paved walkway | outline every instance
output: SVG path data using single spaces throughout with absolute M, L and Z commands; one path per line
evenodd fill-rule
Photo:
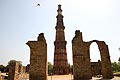
M 55 75 L 53 76 L 48 76 L 48 80 L 73 80 L 73 75 Z M 120 77 L 114 77 L 113 79 L 101 79 L 103 80 L 120 80 Z M 98 79 L 93 77 L 91 80 L 102 80 L 100 79 Z M 20 78 L 22 79 L 17 79 L 20 80 L 28 80 L 30 79 Z
M 48 76 L 48 80 L 73 80 L 73 75 L 55 75 L 53 76 Z
M 48 76 L 48 80 L 73 80 L 73 75 L 55 75 L 53 76 Z M 113 79 L 101 79 L 103 80 L 120 80 L 120 77 L 114 77 Z M 100 79 L 98 79 L 93 77 L 91 80 L 102 80 Z

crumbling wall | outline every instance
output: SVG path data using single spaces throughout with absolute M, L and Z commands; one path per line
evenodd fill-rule
M 15 63 L 9 65 L 9 69 L 8 80 L 18 80 L 19 76 L 19 62 L 15 61 L 17 62 L 13 62 Z
M 92 76 L 102 75 L 101 72 L 101 61 L 99 59 L 98 62 L 91 62 L 91 64 Z
M 82 31 L 81 33 L 78 29 L 75 33 L 75 36 L 72 41 L 72 45 L 73 59 L 73 70 L 74 80 L 77 80 L 90 79 L 92 78 L 91 69 L 90 57 L 89 52 L 89 42 L 83 42 L 82 35 Z
M 44 37 L 44 35 L 42 32 L 40 35 L 39 33 L 38 40 L 36 41 L 28 41 L 27 44 L 30 48 L 30 69 L 29 73 L 30 77 L 29 75 L 29 80 L 47 80 L 47 45 L 46 41 Z
M 94 76 L 94 73 L 91 72 L 93 71 L 91 71 L 93 67 L 91 69 L 90 56 L 90 51 L 89 53 L 90 46 L 92 42 L 96 42 L 98 46 L 100 52 L 101 58 L 101 60 L 100 67 L 95 67 L 97 68 L 101 68 L 99 69 L 94 69 L 94 72 L 96 72 L 95 74 L 97 75 L 98 74 L 102 74 L 103 76 L 103 78 L 107 78 L 109 79 L 113 78 L 113 73 L 112 71 L 110 57 L 109 52 L 108 45 L 106 45 L 104 41 L 93 40 L 88 42 L 84 42 L 82 36 L 82 31 L 81 33 L 78 29 L 77 31 L 76 29 L 75 36 L 72 41 L 72 45 L 73 61 L 73 68 L 74 80 L 87 79 L 93 78 L 92 77 L 92 73 Z
M 104 41 L 98 41 L 95 43 L 97 43 L 100 51 L 101 59 L 101 63 L 102 71 L 101 72 L 104 78 L 113 78 L 113 74 L 111 64 L 109 52 L 108 45 L 106 45 Z

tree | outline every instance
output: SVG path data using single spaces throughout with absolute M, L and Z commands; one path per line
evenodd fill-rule
M 73 74 L 73 65 L 70 65 L 70 62 L 68 65 L 69 69 L 69 73 L 72 74 Z
M 13 65 L 13 67 L 16 63 L 16 60 L 10 60 L 8 63 L 8 65 Z
M 120 63 L 120 56 L 118 60 Z
M 21 61 L 11 60 L 8 62 L 8 66 L 11 65 L 11 66 L 15 66 L 16 62 L 19 63 L 19 72 L 21 72 L 22 62 Z
M 48 62 L 48 75 L 51 75 L 53 72 L 53 66 L 51 62 Z
M 113 72 L 120 72 L 120 66 L 119 62 L 117 62 L 119 63 L 115 62 L 113 63 L 112 64 L 112 68 Z
M 117 72 L 117 63 L 115 62 L 113 63 L 112 64 L 112 68 L 113 72 Z

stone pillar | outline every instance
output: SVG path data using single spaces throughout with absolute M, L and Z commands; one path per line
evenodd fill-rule
M 44 37 L 44 35 L 42 32 L 40 35 L 39 33 L 38 40 L 36 41 L 29 41 L 26 43 L 30 48 L 30 69 L 29 73 L 30 77 L 29 75 L 29 80 L 47 80 L 47 45 L 46 41 Z
M 20 74 L 21 72 L 21 74 L 26 72 L 26 67 L 25 66 L 21 66 Z
M 113 78 L 113 74 L 111 64 L 109 52 L 108 48 L 108 44 L 107 46 L 104 41 L 98 41 L 97 43 L 100 51 L 101 59 L 101 66 L 102 72 L 101 70 L 103 77 L 104 78 Z
M 75 36 L 72 41 L 72 46 L 73 60 L 73 70 L 74 80 L 78 80 L 91 79 L 92 78 L 91 69 L 90 57 L 89 52 L 89 47 L 90 43 L 88 42 L 83 42 L 82 35 L 82 31 L 81 33 L 78 29 L 75 33 Z
M 0 80 L 2 80 L 1 71 L 0 72 Z
M 18 80 L 19 76 L 19 62 L 15 62 L 15 63 L 9 65 L 9 69 L 8 80 Z

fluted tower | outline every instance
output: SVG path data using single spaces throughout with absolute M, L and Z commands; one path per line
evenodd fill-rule
M 68 64 L 67 56 L 66 47 L 67 41 L 66 43 L 65 38 L 64 29 L 65 29 L 63 21 L 63 17 L 62 12 L 61 5 L 58 5 L 58 11 L 57 9 L 58 15 L 56 16 L 57 20 L 56 27 L 55 26 L 56 32 L 56 38 L 54 42 L 54 47 L 55 45 L 54 50 L 54 65 L 53 70 L 54 74 L 64 75 L 69 73 Z

